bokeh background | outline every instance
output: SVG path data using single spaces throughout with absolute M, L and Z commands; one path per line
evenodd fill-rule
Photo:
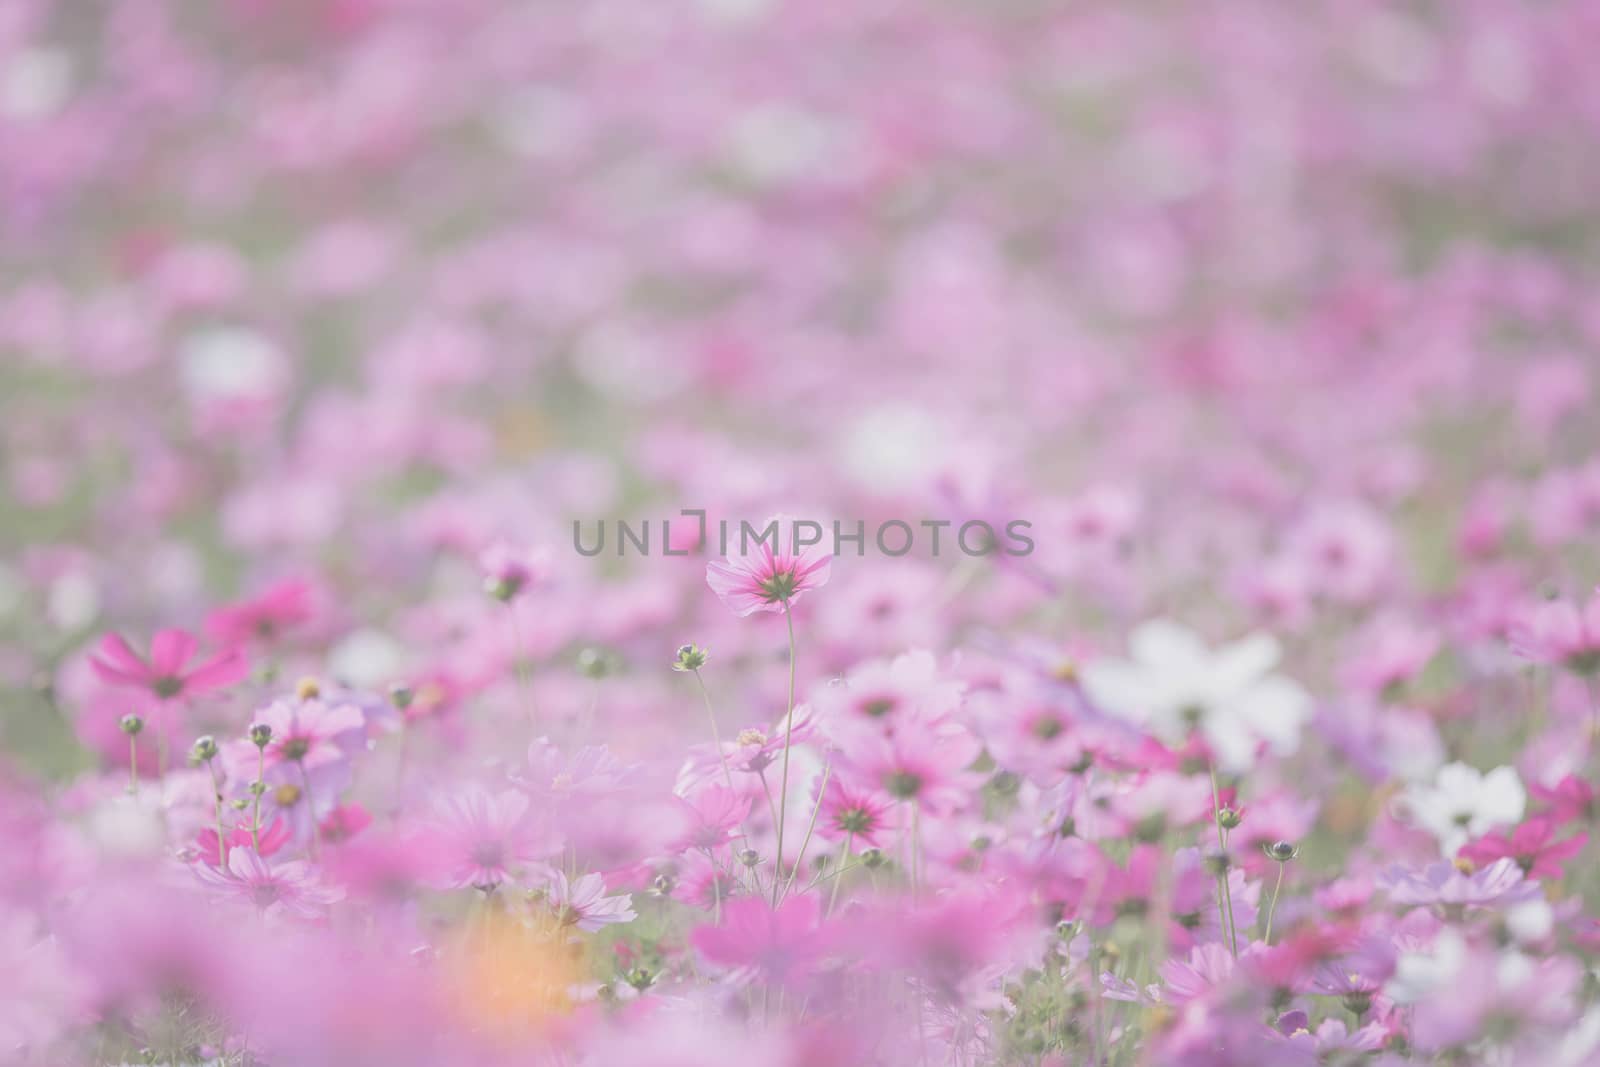
M 526 702 L 557 741 L 601 740 L 669 785 L 684 744 L 703 741 L 698 697 L 665 669 L 684 641 L 712 648 L 725 727 L 772 722 L 783 709 L 786 640 L 780 618 L 735 619 L 705 587 L 704 558 L 585 558 L 572 550 L 572 523 L 668 518 L 687 506 L 728 518 L 1030 520 L 1037 549 L 1024 560 L 840 558 L 829 586 L 800 605 L 802 693 L 864 660 L 919 648 L 1033 664 L 1062 678 L 1141 619 L 1174 614 L 1214 637 L 1271 629 L 1320 707 L 1298 784 L 1328 801 L 1303 866 L 1330 875 L 1375 816 L 1371 786 L 1427 775 L 1448 756 L 1556 779 L 1585 763 L 1587 687 L 1575 677 L 1528 674 L 1505 640 L 1513 619 L 1542 600 L 1586 597 L 1598 571 L 1596 190 L 1600 190 L 1600 4 L 1593 0 L 1283 1 L 783 0 L 136 0 L 0 0 L 0 737 L 8 783 L 81 813 L 123 778 L 130 697 L 88 668 L 92 640 L 177 626 L 204 634 L 216 608 L 291 582 L 307 606 L 292 633 L 253 651 L 248 685 L 186 709 L 185 731 L 235 736 L 263 700 L 308 672 L 380 693 L 403 681 L 440 715 L 427 764 L 444 777 L 521 757 Z M 481 553 L 507 545 L 541 560 L 538 588 L 514 623 L 482 594 Z

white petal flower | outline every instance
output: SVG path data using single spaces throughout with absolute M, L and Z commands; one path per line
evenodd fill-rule
M 1415 825 L 1426 830 L 1439 841 L 1442 854 L 1448 858 L 1470 840 L 1483 835 L 1495 828 L 1514 824 L 1522 818 L 1526 804 L 1526 792 L 1514 768 L 1507 766 L 1497 768 L 1486 775 L 1460 761 L 1439 768 L 1434 785 L 1413 784 L 1399 798 L 1399 812 Z
M 1269 634 L 1255 634 L 1211 652 L 1191 630 L 1169 620 L 1153 620 L 1138 627 L 1130 636 L 1130 660 L 1105 659 L 1088 665 L 1081 674 L 1086 691 L 1098 706 L 1175 744 L 1181 743 L 1198 726 L 1224 770 L 1246 770 L 1263 742 L 1278 755 L 1295 752 L 1301 730 L 1311 714 L 1311 699 L 1297 683 L 1269 673 L 1281 658 L 1280 646 Z

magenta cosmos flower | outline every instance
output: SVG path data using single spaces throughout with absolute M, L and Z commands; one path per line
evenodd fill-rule
M 310 583 L 301 579 L 287 579 L 271 586 L 253 598 L 217 609 L 206 620 L 206 629 L 214 639 L 226 646 L 242 645 L 254 641 L 271 641 L 287 630 L 312 618 L 314 613 L 314 590 Z
M 761 532 L 775 528 L 776 535 L 749 546 L 751 552 L 737 556 L 730 554 L 723 562 L 713 561 L 707 564 L 707 583 L 728 608 L 742 618 L 759 611 L 782 612 L 805 592 L 825 585 L 830 575 L 832 556 L 817 546 L 796 547 L 795 524 L 780 514 L 770 519 Z
M 242 651 L 230 649 L 202 662 L 194 663 L 199 645 L 193 636 L 180 629 L 168 629 L 157 632 L 152 639 L 149 660 L 140 657 L 120 634 L 112 633 L 105 636 L 90 659 L 97 674 L 111 684 L 144 689 L 163 702 L 194 696 L 235 683 L 247 675 L 248 665 Z
M 1554 840 L 1559 826 L 1547 816 L 1525 821 L 1509 833 L 1492 833 L 1462 847 L 1457 855 L 1481 868 L 1505 858 L 1513 859 L 1527 877 L 1535 879 L 1559 879 L 1564 876 L 1563 863 L 1576 857 L 1587 843 L 1588 835 L 1582 832 L 1562 840 Z
M 800 981 L 825 951 L 825 940 L 819 927 L 819 905 L 815 895 L 802 893 L 791 896 L 774 909 L 764 899 L 752 897 L 735 900 L 725 905 L 723 926 L 700 926 L 691 935 L 692 944 L 707 960 L 777 985 L 789 985 Z

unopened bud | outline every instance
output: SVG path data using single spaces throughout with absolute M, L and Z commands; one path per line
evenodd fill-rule
M 1299 853 L 1298 847 L 1290 842 L 1282 840 L 1263 845 L 1263 851 L 1270 858 L 1280 863 L 1287 862 L 1297 857 Z
M 120 719 L 119 724 L 122 731 L 131 737 L 136 736 L 144 729 L 144 719 L 136 714 L 127 714 Z
M 415 698 L 415 693 L 409 685 L 402 683 L 396 683 L 389 688 L 389 698 L 394 707 L 401 710 L 406 710 L 411 706 Z
M 693 644 L 684 644 L 677 649 L 676 658 L 672 665 L 673 670 L 681 672 L 690 672 L 697 671 L 704 666 L 708 658 L 708 652 Z
M 753 868 L 759 862 L 760 858 L 759 854 L 753 849 L 746 848 L 740 851 L 737 857 L 740 863 L 747 867 Z
M 264 748 L 270 743 L 273 732 L 271 726 L 262 722 L 250 726 L 248 735 L 250 740 L 259 748 Z
M 210 735 L 203 735 L 193 743 L 193 754 L 200 761 L 207 762 L 215 758 L 218 753 L 218 746 L 214 738 Z
M 1217 822 L 1223 829 L 1230 830 L 1237 828 L 1243 821 L 1241 813 L 1232 807 L 1223 807 L 1217 813 Z

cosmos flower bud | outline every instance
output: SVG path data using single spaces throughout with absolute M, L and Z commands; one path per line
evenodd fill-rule
M 408 685 L 404 683 L 396 683 L 389 688 L 389 698 L 394 707 L 400 710 L 406 710 L 411 706 L 415 698 L 414 690 Z
M 588 647 L 581 650 L 578 654 L 576 662 L 578 672 L 588 678 L 597 679 L 605 677 L 610 673 L 613 665 L 610 657 L 605 650 L 593 647 Z
M 1242 822 L 1242 814 L 1235 809 L 1225 806 L 1218 811 L 1217 820 L 1222 829 L 1231 830 L 1237 828 Z
M 321 686 L 319 680 L 314 677 L 308 676 L 300 679 L 296 684 L 295 691 L 297 698 L 303 701 L 317 698 L 321 693 Z
M 1208 873 L 1215 877 L 1223 877 L 1233 865 L 1230 857 L 1226 852 L 1210 853 L 1205 858 L 1204 863 Z
M 677 649 L 676 658 L 672 666 L 673 670 L 681 672 L 690 672 L 699 670 L 706 663 L 708 656 L 707 651 L 693 644 L 684 644 Z
M 193 754 L 199 761 L 206 762 L 215 758 L 218 753 L 218 746 L 214 738 L 210 735 L 203 735 L 193 743 Z
M 249 739 L 259 748 L 264 748 L 270 743 L 272 736 L 272 729 L 270 725 L 263 723 L 259 723 L 251 726 L 249 730 Z
M 1263 845 L 1263 851 L 1270 858 L 1280 863 L 1287 862 L 1298 856 L 1299 850 L 1297 846 L 1290 842 L 1282 840 Z
M 753 849 L 747 848 L 740 851 L 737 857 L 740 863 L 747 867 L 753 867 L 760 861 L 760 855 Z
M 143 731 L 144 723 L 143 718 L 135 714 L 123 715 L 119 722 L 122 732 L 130 736 L 136 736 Z
M 874 848 L 870 848 L 861 853 L 861 862 L 870 869 L 875 869 L 882 866 L 885 861 L 884 855 L 880 849 Z

